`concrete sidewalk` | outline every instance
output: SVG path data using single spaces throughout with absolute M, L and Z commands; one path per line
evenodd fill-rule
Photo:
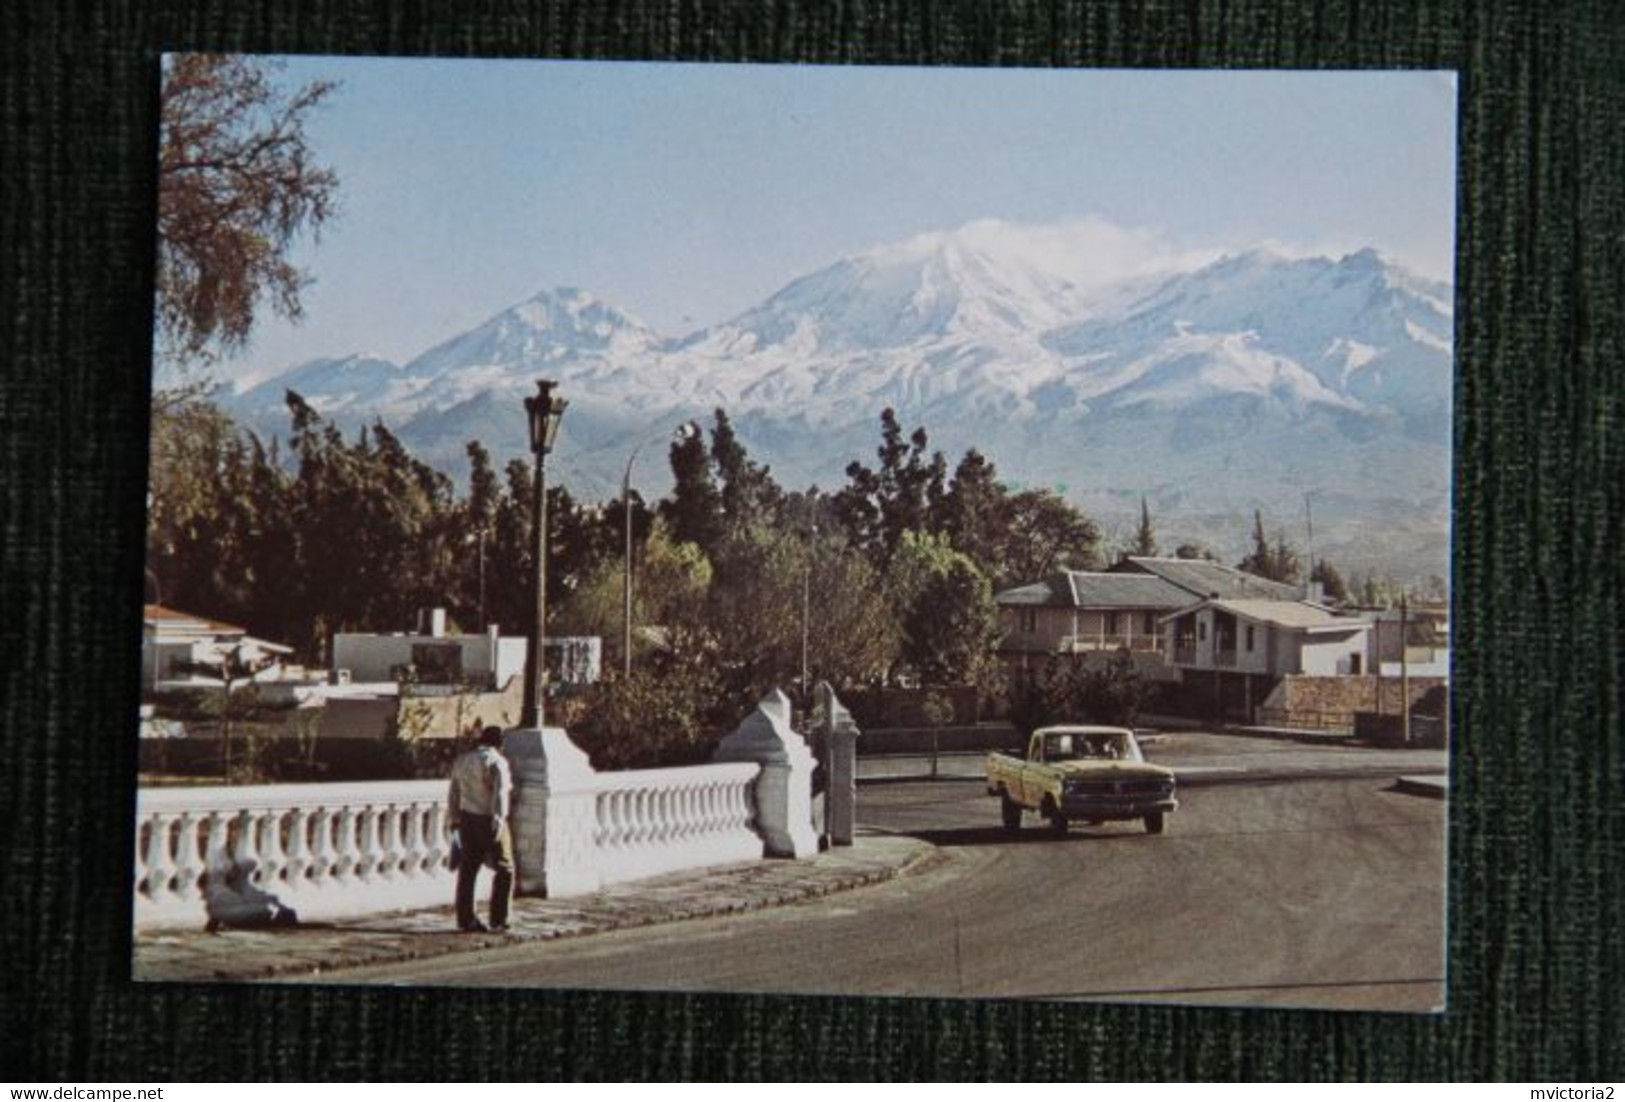
M 667 875 L 618 886 L 587 896 L 555 900 L 521 897 L 515 900 L 508 933 L 463 934 L 456 931 L 452 907 L 362 918 L 349 921 L 274 929 L 158 932 L 138 937 L 134 943 L 132 978 L 141 981 L 253 981 L 297 978 L 336 969 L 421 959 L 524 942 L 585 935 L 659 923 L 745 912 L 793 903 L 889 880 L 930 860 L 934 847 L 907 836 L 860 833 L 852 847 L 837 848 L 804 861 L 770 860 Z

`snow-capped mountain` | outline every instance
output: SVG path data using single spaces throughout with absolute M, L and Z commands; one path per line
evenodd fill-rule
M 555 460 L 584 497 L 612 494 L 629 449 L 683 421 L 725 407 L 750 448 L 788 485 L 837 485 L 851 459 L 872 460 L 880 409 L 891 405 L 906 425 L 923 424 L 952 461 L 969 446 L 982 450 L 1010 480 L 1055 487 L 1099 512 L 1136 503 L 1143 492 L 1163 512 L 1233 512 L 1323 494 L 1330 514 L 1403 516 L 1443 533 L 1448 514 L 1453 289 L 1417 276 L 1367 248 L 1340 258 L 1288 256 L 1269 249 L 1198 259 L 1147 248 L 1098 223 L 1043 230 L 986 220 L 844 258 L 799 280 L 729 321 L 674 338 L 658 334 L 625 311 L 575 288 L 543 292 L 399 366 L 362 356 L 304 364 L 226 401 L 257 428 L 286 429 L 281 393 L 290 387 L 346 427 L 381 416 L 419 453 L 460 473 L 464 442 L 477 436 L 500 456 L 525 450 L 521 397 L 539 377 L 555 378 L 571 403 Z

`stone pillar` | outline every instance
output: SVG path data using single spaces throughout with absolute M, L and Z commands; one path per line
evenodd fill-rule
M 816 706 L 820 715 L 819 732 L 824 744 L 824 762 L 826 771 L 825 828 L 832 846 L 851 846 L 855 830 L 856 782 L 856 741 L 860 734 L 858 726 L 827 682 L 820 682 L 815 689 Z
M 596 857 L 597 777 L 585 752 L 571 742 L 562 727 L 519 728 L 506 734 L 503 748 L 513 773 L 514 787 L 510 826 L 515 848 L 516 892 L 553 898 L 590 893 L 602 886 Z
M 756 830 L 762 835 L 768 855 L 796 858 L 815 856 L 819 844 L 811 822 L 811 783 L 815 760 L 805 741 L 791 727 L 791 707 L 788 698 L 776 688 L 760 701 L 755 711 L 718 745 L 712 760 L 719 762 L 751 761 L 763 767 L 755 786 Z

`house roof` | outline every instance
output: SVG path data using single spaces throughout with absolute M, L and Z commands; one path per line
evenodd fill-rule
M 1184 615 L 1204 607 L 1215 608 L 1255 622 L 1310 631 L 1369 631 L 1370 623 L 1354 617 L 1336 615 L 1324 607 L 1306 602 L 1262 599 L 1208 599 L 1182 610 L 1178 615 Z
M 214 634 L 246 634 L 246 628 L 182 612 L 155 604 L 146 604 L 144 608 L 144 623 L 160 630 L 198 631 Z
M 1133 556 L 1125 559 L 1109 569 L 1112 574 L 1149 574 L 1162 579 L 1199 598 L 1244 599 L 1262 599 L 1278 601 L 1296 601 L 1301 595 L 1298 587 L 1265 579 L 1223 564 L 1207 560 Z
M 1007 606 L 1099 609 L 1177 609 L 1189 603 L 1191 594 L 1158 577 L 1144 574 L 1116 574 L 1074 571 L 1064 571 L 1043 581 L 1003 591 L 995 597 L 998 604 Z

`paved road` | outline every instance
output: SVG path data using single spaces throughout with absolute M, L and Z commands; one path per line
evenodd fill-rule
M 1007 997 L 1426 1010 L 1443 1003 L 1444 812 L 1442 803 L 1394 792 L 1387 781 L 1363 779 L 1217 787 L 1189 791 L 1161 838 L 1126 823 L 1075 829 L 1066 839 L 1053 839 L 1035 825 L 1013 837 L 998 826 L 997 806 L 977 783 L 957 780 L 866 785 L 859 797 L 866 826 L 924 837 L 940 848 L 924 868 L 888 884 L 746 916 L 692 922 L 331 974 L 335 982 Z

